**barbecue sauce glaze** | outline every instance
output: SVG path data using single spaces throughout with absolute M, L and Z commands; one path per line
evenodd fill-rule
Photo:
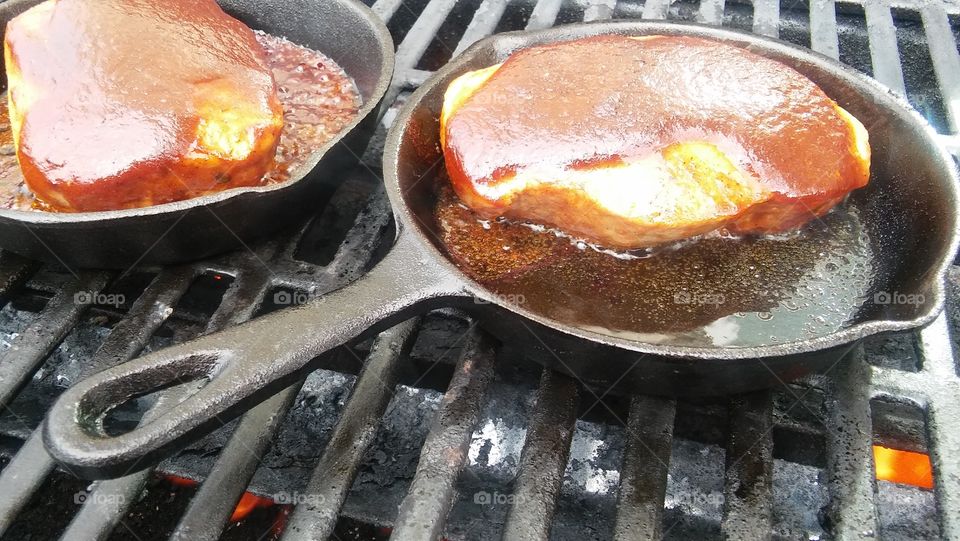
M 869 149 L 859 155 L 852 120 L 811 80 L 791 68 L 738 47 L 700 38 L 680 36 L 651 36 L 638 39 L 613 34 L 533 47 L 514 53 L 446 119 L 444 150 L 447 169 L 457 194 L 469 206 L 485 217 L 505 216 L 551 226 L 614 248 L 634 248 L 628 219 L 609 219 L 610 211 L 584 195 L 572 173 L 661 155 L 674 144 L 694 141 L 714 144 L 742 171 L 760 183 L 760 193 L 747 195 L 745 201 L 716 201 L 729 220 L 720 224 L 732 231 L 762 233 L 788 231 L 826 212 L 854 189 L 866 185 L 869 175 Z M 718 228 L 714 222 L 697 227 L 702 218 L 691 212 L 687 223 L 682 216 L 661 236 L 672 241 Z M 649 234 L 672 209 L 659 209 L 654 202 L 639 234 Z M 529 171 L 538 180 L 534 187 L 506 189 L 512 178 Z M 630 177 L 619 190 L 645 190 L 648 185 Z M 682 195 L 664 204 L 686 204 Z
M 278 95 L 283 109 L 283 126 L 273 161 L 267 172 L 258 182 L 263 185 L 286 181 L 299 168 L 304 166 L 312 153 L 336 136 L 356 115 L 361 104 L 360 95 L 352 79 L 332 60 L 319 52 L 292 43 L 282 38 L 256 31 L 255 36 L 266 55 L 266 61 L 276 82 Z M 15 154 L 7 107 L 0 108 L 0 208 L 23 210 L 57 211 L 36 198 L 26 187 Z M 103 155 L 109 154 L 110 150 L 103 150 Z

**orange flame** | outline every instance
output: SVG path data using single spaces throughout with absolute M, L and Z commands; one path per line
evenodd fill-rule
M 230 519 L 231 522 L 240 521 L 248 515 L 255 509 L 263 507 L 269 507 L 275 504 L 272 499 L 260 497 L 248 492 L 244 492 L 233 513 Z
M 254 509 L 276 505 L 272 499 L 260 497 L 248 492 L 244 492 L 235 509 L 230 519 L 231 522 L 236 522 L 241 520 L 251 513 Z M 172 475 L 166 475 L 165 478 L 171 485 L 183 487 L 194 487 L 200 483 L 191 479 Z
M 196 481 L 188 478 L 171 475 L 168 475 L 164 477 L 171 485 L 185 487 L 191 487 L 200 484 Z
M 873 452 L 877 479 L 929 489 L 933 489 L 933 479 L 931 463 L 928 455 L 914 452 L 898 450 L 874 445 Z

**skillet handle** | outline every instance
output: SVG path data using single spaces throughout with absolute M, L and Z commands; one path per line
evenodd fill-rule
M 217 428 L 260 401 L 288 386 L 310 369 L 310 362 L 323 352 L 335 348 L 368 331 L 380 330 L 407 318 L 419 306 L 429 301 L 439 301 L 463 294 L 463 285 L 432 259 L 409 233 L 402 232 L 396 244 L 380 264 L 354 283 L 301 306 L 281 310 L 237 326 L 143 356 L 85 379 L 64 392 L 50 411 L 44 425 L 44 442 L 52 456 L 70 470 L 92 478 L 116 477 L 155 464 L 168 453 Z M 209 379 L 196 393 L 160 411 L 151 411 L 136 429 L 120 435 L 108 436 L 102 426 L 106 413 L 133 397 L 186 381 Z

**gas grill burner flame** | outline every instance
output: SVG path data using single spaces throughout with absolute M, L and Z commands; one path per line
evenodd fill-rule
M 259 508 L 268 508 L 278 504 L 272 499 L 255 495 L 249 492 L 244 492 L 237 504 L 230 518 L 231 523 L 239 522 L 246 518 L 250 513 Z M 171 485 L 179 487 L 195 487 L 199 485 L 197 481 L 187 478 L 171 475 L 166 475 L 165 480 Z
M 270 507 L 277 504 L 272 499 L 261 497 L 249 492 L 244 492 L 235 509 L 230 519 L 230 522 L 237 522 L 242 520 L 256 509 L 261 508 Z
M 900 450 L 874 445 L 873 452 L 877 479 L 928 489 L 933 489 L 933 479 L 931 463 L 928 455 L 921 453 Z

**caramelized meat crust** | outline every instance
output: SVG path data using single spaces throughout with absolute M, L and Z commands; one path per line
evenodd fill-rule
M 458 197 L 483 217 L 501 216 L 548 225 L 609 247 L 625 249 L 645 247 L 686 238 L 722 227 L 749 234 L 790 230 L 825 212 L 868 181 L 870 152 L 865 128 L 805 76 L 782 64 L 734 46 L 700 38 L 673 36 L 630 37 L 607 35 L 529 48 L 515 53 L 505 63 L 459 76 L 447 88 L 441 116 L 441 137 L 447 170 Z
M 233 187 L 258 185 L 274 159 L 284 115 L 262 48 L 249 28 L 223 12 L 214 0 L 47 0 L 13 19 L 7 26 L 4 46 L 11 123 L 17 155 L 28 188 L 53 209 L 64 211 L 94 211 L 146 206 L 180 200 Z

